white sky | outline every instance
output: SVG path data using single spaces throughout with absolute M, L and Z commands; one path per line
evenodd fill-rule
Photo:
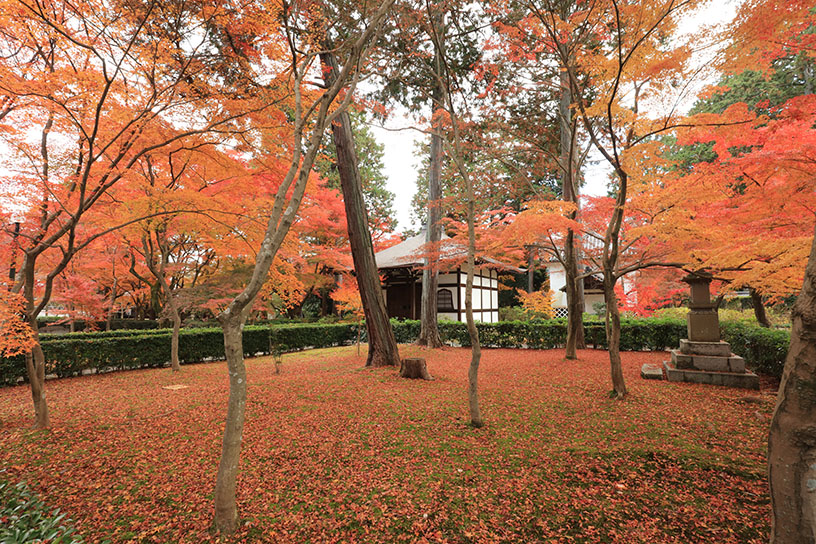
M 395 209 L 398 222 L 398 231 L 417 226 L 410 223 L 410 203 L 416 191 L 416 183 L 420 159 L 413 155 L 416 144 L 423 136 L 416 131 L 408 129 L 413 123 L 401 113 L 395 112 L 386 125 L 389 129 L 407 129 L 405 130 L 386 130 L 375 125 L 370 126 L 377 140 L 385 146 L 384 158 L 385 174 L 388 179 L 387 186 L 395 195 Z M 681 25 L 681 36 L 688 36 L 696 31 L 701 25 L 718 23 L 732 20 L 741 0 L 712 0 L 696 13 L 685 20 Z M 590 154 L 585 171 L 586 183 L 582 190 L 583 194 L 592 195 L 606 195 L 610 170 L 598 152 Z M 709 49 L 699 52 L 696 61 L 698 65 L 705 64 L 713 53 Z M 701 80 L 698 84 L 693 86 L 695 91 L 701 89 L 709 81 Z M 688 100 L 682 104 L 686 110 L 692 105 L 693 100 Z M 691 92 L 692 97 L 697 93 Z

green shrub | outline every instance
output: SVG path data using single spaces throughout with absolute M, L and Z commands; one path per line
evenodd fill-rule
M 33 495 L 25 484 L 12 485 L 4 481 L 0 481 L 0 538 L 1 543 L 28 544 L 47 542 L 51 544 L 83 544 L 84 540 L 77 534 L 67 518 L 57 510 L 49 511 L 39 498 Z

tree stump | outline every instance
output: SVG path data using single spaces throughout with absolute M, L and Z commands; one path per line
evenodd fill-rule
M 399 375 L 404 378 L 429 380 L 433 380 L 432 376 L 428 373 L 426 362 L 424 358 L 405 358 L 401 360 L 401 365 Z

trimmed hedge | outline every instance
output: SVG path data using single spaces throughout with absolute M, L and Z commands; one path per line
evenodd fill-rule
M 83 373 L 167 366 L 169 362 L 171 331 L 167 329 L 150 331 L 119 331 L 103 333 L 78 333 L 67 335 L 42 335 L 41 342 L 46 358 L 46 372 L 63 378 Z M 247 326 L 244 330 L 243 341 L 245 356 L 271 354 L 274 348 L 287 351 L 326 347 L 354 343 L 357 335 L 357 324 L 294 324 L 267 326 Z M 740 323 L 722 323 L 723 339 L 731 343 L 733 351 L 745 358 L 749 365 L 763 374 L 781 376 L 789 340 L 789 331 L 764 329 Z M 476 324 L 484 347 L 551 349 L 562 347 L 566 337 L 566 322 L 562 319 L 544 321 L 484 323 Z M 621 323 L 621 351 L 656 351 L 676 348 L 687 331 L 685 322 L 671 319 L 648 318 L 644 319 L 624 319 Z M 180 332 L 179 359 L 182 364 L 224 359 L 223 335 L 220 328 L 203 329 L 185 329 Z M 465 323 L 441 321 L 439 328 L 443 342 L 469 347 L 470 341 Z M 24 357 L 0 359 L 0 384 L 16 384 L 25 374 Z M 411 343 L 419 336 L 420 321 L 392 321 L 396 339 L 400 343 Z M 585 328 L 587 345 L 606 349 L 604 323 L 599 321 L 586 321 Z
M 68 377 L 87 372 L 162 367 L 168 365 L 171 342 L 171 330 L 147 331 L 142 334 L 122 331 L 118 333 L 84 333 L 65 335 L 43 335 L 41 343 L 46 359 L 46 373 L 62 377 Z M 356 326 L 347 324 L 325 325 L 302 324 L 269 327 L 261 326 L 246 326 L 243 333 L 243 347 L 246 356 L 271 354 L 273 346 L 286 351 L 335 346 L 350 343 L 356 339 Z M 185 329 L 180 332 L 179 343 L 179 357 L 181 365 L 225 358 L 222 329 L 206 329 Z M 0 359 L 0 384 L 14 385 L 26 374 L 24 356 Z
M 481 345 L 487 347 L 547 349 L 555 349 L 564 345 L 566 337 L 566 319 L 561 319 L 547 320 L 519 321 L 492 323 L 477 323 Z M 686 324 L 677 320 L 648 318 L 649 319 L 626 319 L 621 321 L 621 349 L 625 351 L 662 350 L 677 347 L 680 339 L 686 335 Z M 443 321 L 438 324 L 443 342 L 467 346 L 471 344 L 465 323 Z M 606 349 L 606 341 L 604 323 L 599 321 L 586 321 L 584 325 L 587 344 L 599 348 Z M 397 341 L 403 343 L 410 342 L 418 337 L 420 325 L 419 321 L 393 322 Z
M 744 358 L 756 371 L 770 376 L 781 377 L 790 342 L 790 330 L 774 329 L 769 329 L 738 322 L 725 322 L 720 325 L 723 340 L 729 342 L 734 353 Z
M 744 358 L 749 366 L 760 373 L 777 377 L 781 376 L 790 340 L 790 334 L 788 330 L 768 329 L 737 322 L 725 322 L 721 324 L 722 339 L 730 343 L 733 351 Z M 563 347 L 566 337 L 566 319 L 556 319 L 543 321 L 484 323 L 477 324 L 482 345 L 488 347 L 551 349 Z M 621 319 L 621 351 L 658 351 L 679 348 L 679 339 L 687 337 L 687 326 L 685 321 L 666 318 L 642 318 L 638 319 Z M 443 342 L 469 346 L 470 342 L 465 323 L 439 322 L 439 329 Z M 586 344 L 601 349 L 607 349 L 605 327 L 603 321 L 584 321 Z M 398 342 L 411 342 L 419 335 L 419 321 L 394 322 L 394 330 Z

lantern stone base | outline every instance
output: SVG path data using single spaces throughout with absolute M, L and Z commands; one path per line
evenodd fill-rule
M 671 350 L 671 361 L 664 362 L 664 367 L 668 381 L 700 383 L 759 390 L 759 379 L 757 375 L 747 370 L 743 358 L 731 353 L 730 346 L 727 342 L 707 342 L 691 341 L 683 339 L 680 343 L 680 350 Z

